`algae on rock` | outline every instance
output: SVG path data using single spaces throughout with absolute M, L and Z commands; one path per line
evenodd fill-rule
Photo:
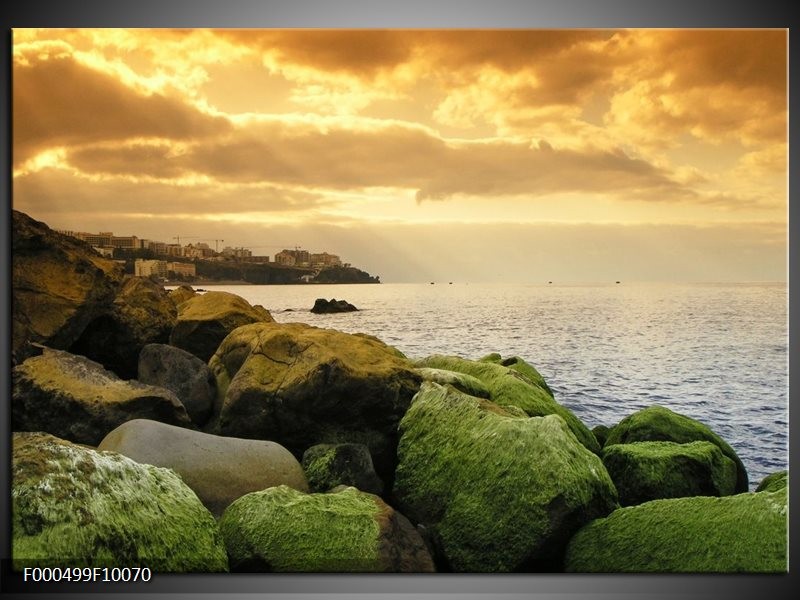
M 724 455 L 733 460 L 737 467 L 737 477 L 735 493 L 747 492 L 749 488 L 748 477 L 745 467 L 733 448 L 704 424 L 689 417 L 674 412 L 667 408 L 655 405 L 629 415 L 611 429 L 604 447 L 619 444 L 646 441 L 669 441 L 683 444 L 695 441 L 708 441 L 718 446 Z
M 569 572 L 638 573 L 650 572 L 689 573 L 777 573 L 787 571 L 788 497 L 785 489 L 777 492 L 746 493 L 719 498 L 711 497 L 697 497 L 657 500 L 617 510 L 608 517 L 594 521 L 579 531 L 569 544 L 564 569 Z
M 637 442 L 607 446 L 602 453 L 602 460 L 618 491 L 621 506 L 640 504 L 650 500 L 691 496 L 723 496 L 734 494 L 737 472 L 735 463 L 721 452 L 717 446 L 709 442 L 698 441 L 685 444 L 670 442 Z
M 137 463 L 119 454 L 88 449 L 43 433 L 15 433 L 13 437 L 12 480 L 12 556 L 15 569 L 28 566 L 97 567 L 147 567 L 158 572 L 211 572 L 227 570 L 227 560 L 221 536 L 213 517 L 187 485 L 171 470 Z
M 515 406 L 523 410 L 530 416 L 543 416 L 555 414 L 562 418 L 579 441 L 592 452 L 599 454 L 600 447 L 591 431 L 567 408 L 557 403 L 547 388 L 531 380 L 528 375 L 490 360 L 494 355 L 490 355 L 481 361 L 474 361 L 453 356 L 435 355 L 416 361 L 416 366 L 454 371 L 470 375 L 481 381 L 490 393 L 490 400 L 501 407 Z
M 617 508 L 616 490 L 599 457 L 580 444 L 560 416 L 521 417 L 494 403 L 463 394 L 454 388 L 425 382 L 402 421 L 394 493 L 400 508 L 413 522 L 423 524 L 431 533 L 439 561 L 450 570 L 473 572 L 555 570 L 560 567 L 563 550 L 570 537 L 584 524 Z
M 220 528 L 226 544 L 232 571 L 329 572 L 433 571 L 433 564 L 421 537 L 406 519 L 375 496 L 349 487 L 335 493 L 304 494 L 283 485 L 244 496 L 233 503 L 225 512 L 220 521 Z

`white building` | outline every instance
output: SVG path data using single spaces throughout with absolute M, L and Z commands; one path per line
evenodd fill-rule
M 167 262 L 159 260 L 150 260 L 136 259 L 134 263 L 134 276 L 147 277 L 154 275 L 163 278 L 167 278 Z

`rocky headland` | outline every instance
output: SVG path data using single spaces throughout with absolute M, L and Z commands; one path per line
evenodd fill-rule
M 477 360 L 445 355 L 411 359 L 373 336 L 273 321 L 268 309 L 226 292 L 199 293 L 186 285 L 170 292 L 146 279 L 125 278 L 118 264 L 14 210 L 12 228 L 12 553 L 14 566 L 145 566 L 160 572 L 276 571 L 509 572 L 783 572 L 787 571 L 787 474 L 772 474 L 751 493 L 746 470 L 732 447 L 702 423 L 656 405 L 621 417 L 616 425 L 590 429 L 557 399 L 539 372 L 522 358 L 493 354 Z

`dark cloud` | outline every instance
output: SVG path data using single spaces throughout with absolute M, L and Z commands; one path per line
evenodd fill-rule
M 70 57 L 52 57 L 42 60 L 37 58 L 28 63 L 18 62 L 13 65 L 13 107 L 14 163 L 18 164 L 47 147 L 140 137 L 156 137 L 176 140 L 187 139 L 222 133 L 230 128 L 230 123 L 225 119 L 204 114 L 183 101 L 158 94 L 146 95 L 130 88 L 112 76 L 81 64 Z

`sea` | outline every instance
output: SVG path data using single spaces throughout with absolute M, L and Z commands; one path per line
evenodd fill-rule
M 590 428 L 600 424 L 611 426 L 633 412 L 657 404 L 705 423 L 733 447 L 748 470 L 752 490 L 766 474 L 788 468 L 788 296 L 786 283 L 711 283 L 506 284 L 491 284 L 436 282 L 420 284 L 298 285 L 233 285 L 205 288 L 232 292 L 269 310 L 277 322 L 302 322 L 316 326 L 372 334 L 413 359 L 441 353 L 475 359 L 496 351 L 504 357 L 518 355 L 538 369 L 553 390 L 556 400 L 570 409 Z M 309 312 L 316 298 L 343 299 L 357 306 L 359 312 L 319 315 Z

